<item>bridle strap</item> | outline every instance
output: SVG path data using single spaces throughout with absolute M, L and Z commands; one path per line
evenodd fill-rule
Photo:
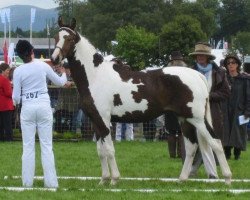
M 70 28 L 68 27 L 62 27 L 58 30 L 60 31 L 61 30 L 67 29 L 66 30 L 70 31 L 74 34 L 76 35 L 76 32 Z

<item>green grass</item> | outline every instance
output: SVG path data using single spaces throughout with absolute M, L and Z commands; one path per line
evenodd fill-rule
M 0 190 L 0 199 L 75 199 L 145 199 L 173 199 L 177 200 L 182 199 L 188 200 L 201 198 L 205 200 L 212 199 L 221 200 L 228 199 L 232 200 L 245 199 L 249 199 L 250 193 L 234 194 L 222 191 L 216 192 L 193 192 L 190 190 L 198 189 L 202 190 L 209 189 L 219 189 L 223 190 L 234 189 L 250 189 L 250 183 L 234 182 L 229 187 L 223 183 L 209 183 L 188 181 L 183 183 L 175 182 L 163 182 L 159 180 L 144 181 L 126 180 L 120 180 L 116 186 L 110 186 L 109 184 L 102 186 L 98 185 L 99 180 L 90 180 L 86 181 L 80 180 L 65 180 L 59 179 L 60 188 L 56 192 L 44 191 L 29 191 L 17 192 L 4 190 Z M 164 178 L 178 178 L 182 167 L 181 159 L 170 159 L 168 155 L 167 146 L 166 142 L 122 142 L 120 143 L 115 143 L 117 163 L 122 177 L 141 177 Z M 101 172 L 100 163 L 97 154 L 95 142 L 81 142 L 72 143 L 60 142 L 54 142 L 54 150 L 56 161 L 56 167 L 58 176 L 90 176 L 101 177 Z M 21 166 L 22 142 L 13 142 L 11 143 L 0 143 L 0 187 L 22 187 L 21 179 L 15 179 L 9 178 L 4 181 L 4 176 L 21 176 Z M 241 159 L 237 161 L 233 160 L 229 160 L 229 164 L 233 173 L 233 179 L 250 179 L 250 151 L 242 152 Z M 36 143 L 36 176 L 42 176 L 42 169 L 41 165 L 39 143 Z M 137 192 L 133 189 L 157 189 L 157 192 L 147 193 Z M 199 169 L 198 178 L 206 178 L 206 174 L 203 166 Z M 43 180 L 35 180 L 34 187 L 39 188 L 43 188 Z M 112 189 L 126 189 L 126 191 L 118 192 L 105 191 Z M 182 192 L 173 192 L 172 190 L 182 189 Z M 219 178 L 223 178 L 219 169 L 218 167 Z M 84 189 L 87 191 L 79 191 L 79 189 Z M 247 147 L 250 148 L 250 143 Z

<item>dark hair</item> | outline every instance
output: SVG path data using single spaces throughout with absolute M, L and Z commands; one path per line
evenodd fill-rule
M 1 64 L 0 65 L 0 73 L 1 73 L 7 69 L 11 68 L 10 67 L 8 64 L 4 63 L 3 63 Z
M 18 55 L 23 61 L 25 63 L 30 62 L 32 59 L 32 57 L 31 57 L 33 49 L 34 49 L 32 45 L 26 40 L 19 40 L 16 46 L 16 50 Z
M 227 70 L 228 70 L 227 63 L 229 59 L 231 59 L 235 60 L 238 65 L 237 67 L 237 71 L 240 72 L 240 68 L 242 63 L 238 57 L 237 55 L 233 54 L 228 54 L 224 60 L 224 65 Z

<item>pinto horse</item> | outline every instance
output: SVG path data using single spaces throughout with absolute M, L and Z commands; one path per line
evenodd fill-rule
M 183 181 L 188 179 L 195 153 L 199 142 L 202 155 L 210 155 L 210 165 L 216 168 L 212 150 L 214 151 L 217 156 L 226 183 L 230 184 L 232 175 L 224 154 L 221 141 L 215 138 L 213 132 L 209 103 L 209 94 L 207 84 L 205 77 L 196 71 L 185 67 L 169 67 L 147 71 L 133 71 L 124 66 L 120 63 L 115 61 L 103 61 L 101 57 L 96 54 L 96 48 L 84 37 L 75 31 L 76 23 L 74 18 L 69 25 L 64 25 L 60 16 L 58 22 L 60 28 L 58 33 L 55 38 L 56 42 L 56 46 L 51 58 L 53 63 L 61 62 L 65 57 L 68 60 L 72 77 L 77 87 L 81 99 L 80 103 L 83 110 L 91 119 L 97 140 L 97 151 L 101 162 L 102 174 L 100 185 L 111 179 L 111 184 L 116 184 L 120 176 L 115 157 L 115 151 L 110 132 L 110 122 L 127 122 L 131 123 L 148 121 L 161 115 L 169 110 L 175 112 L 182 124 L 186 153 L 186 158 L 179 179 Z

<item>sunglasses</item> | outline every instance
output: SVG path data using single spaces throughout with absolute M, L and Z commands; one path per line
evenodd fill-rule
M 236 63 L 235 61 L 230 61 L 232 62 L 227 62 L 227 65 L 233 64 L 237 64 Z

